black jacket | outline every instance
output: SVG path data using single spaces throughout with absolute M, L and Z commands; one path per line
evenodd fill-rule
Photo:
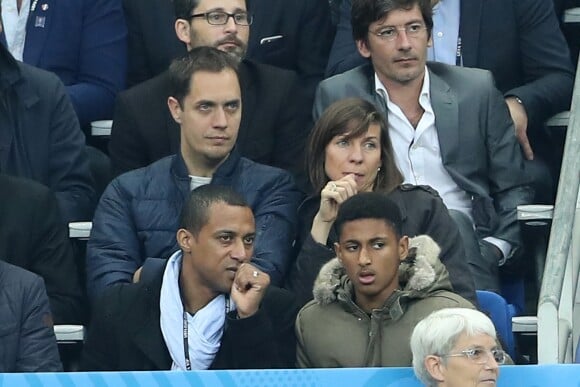
M 402 221 L 402 234 L 411 237 L 423 234 L 430 236 L 441 248 L 440 259 L 449 273 L 450 280 L 455 292 L 477 305 L 474 282 L 469 270 L 462 241 L 457 227 L 439 196 L 432 188 L 425 186 L 402 185 L 388 195 L 401 209 Z M 297 258 L 288 278 L 286 287 L 297 295 L 300 301 L 305 303 L 313 298 L 312 291 L 314 282 L 322 266 L 335 256 L 333 245 L 338 239 L 336 228 L 332 228 L 326 245 L 319 244 L 313 240 L 310 233 L 313 220 L 319 208 L 320 196 L 314 196 L 305 200 L 299 210 L 299 235 L 296 244 Z
M 68 236 L 68 227 L 62 220 L 55 197 L 49 189 L 36 182 L 0 174 L 0 259 L 33 272 L 44 279 L 54 321 L 58 324 L 74 324 L 83 323 L 85 311 L 83 293 L 79 279 L 79 274 Z
M 90 220 L 96 200 L 87 156 L 85 152 L 85 138 L 80 128 L 75 112 L 62 82 L 53 74 L 16 61 L 4 46 L 0 44 L 0 171 L 7 174 L 33 179 L 49 187 L 56 195 L 65 222 Z
M 152 280 L 143 280 L 136 284 L 117 285 L 107 290 L 94 310 L 93 318 L 84 347 L 81 363 L 81 369 L 87 371 L 125 371 L 170 370 L 172 362 L 161 331 L 159 302 L 165 264 L 155 267 L 156 273 L 148 272 Z M 298 308 L 293 296 L 284 290 L 270 286 L 257 313 L 245 319 L 235 319 L 235 311 L 228 315 L 220 347 L 210 369 L 248 369 L 293 368 L 295 361 L 296 341 L 294 331 L 294 324 Z

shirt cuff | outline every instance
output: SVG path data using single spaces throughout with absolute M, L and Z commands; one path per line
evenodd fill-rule
M 509 257 L 510 253 L 511 253 L 512 247 L 510 243 L 501 239 L 494 237 L 491 236 L 489 237 L 484 238 L 484 240 L 494 245 L 495 246 L 502 252 L 503 256 L 500 261 L 501 262 L 505 261 L 506 257 Z

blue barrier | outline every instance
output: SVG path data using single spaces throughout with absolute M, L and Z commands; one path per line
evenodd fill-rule
M 271 386 L 290 387 L 357 386 L 364 387 L 420 387 L 421 385 L 414 376 L 411 368 L 367 368 L 363 369 L 338 369 L 230 371 L 162 372 L 55 373 L 19 374 L 0 374 L 0 387 L 149 387 L 205 386 L 210 387 L 250 387 Z M 566 365 L 529 366 L 502 366 L 498 387 L 580 387 L 580 365 L 568 364 Z

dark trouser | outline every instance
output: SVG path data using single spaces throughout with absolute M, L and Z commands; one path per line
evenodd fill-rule
M 487 290 L 499 293 L 500 286 L 499 281 L 498 258 L 493 246 L 488 242 L 481 239 L 476 235 L 473 224 L 467 215 L 457 210 L 449 210 L 450 215 L 457 225 L 465 248 L 467 261 L 475 282 L 475 286 L 477 290 Z

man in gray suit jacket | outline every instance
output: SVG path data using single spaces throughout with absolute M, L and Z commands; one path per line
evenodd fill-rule
M 517 221 L 517 205 L 528 203 L 532 196 L 528 178 L 524 172 L 523 157 L 515 136 L 514 126 L 502 96 L 494 86 L 492 75 L 488 71 L 451 66 L 439 63 L 426 63 L 427 47 L 431 44 L 432 12 L 430 0 L 354 0 L 352 10 L 353 32 L 359 53 L 370 59 L 370 63 L 323 81 L 317 90 L 314 111 L 315 120 L 334 101 L 348 97 L 362 97 L 378 105 L 388 117 L 389 135 L 393 144 L 396 161 L 404 176 L 405 183 L 430 185 L 437 190 L 458 224 L 467 253 L 467 258 L 478 289 L 499 291 L 498 266 L 516 253 L 521 243 Z

